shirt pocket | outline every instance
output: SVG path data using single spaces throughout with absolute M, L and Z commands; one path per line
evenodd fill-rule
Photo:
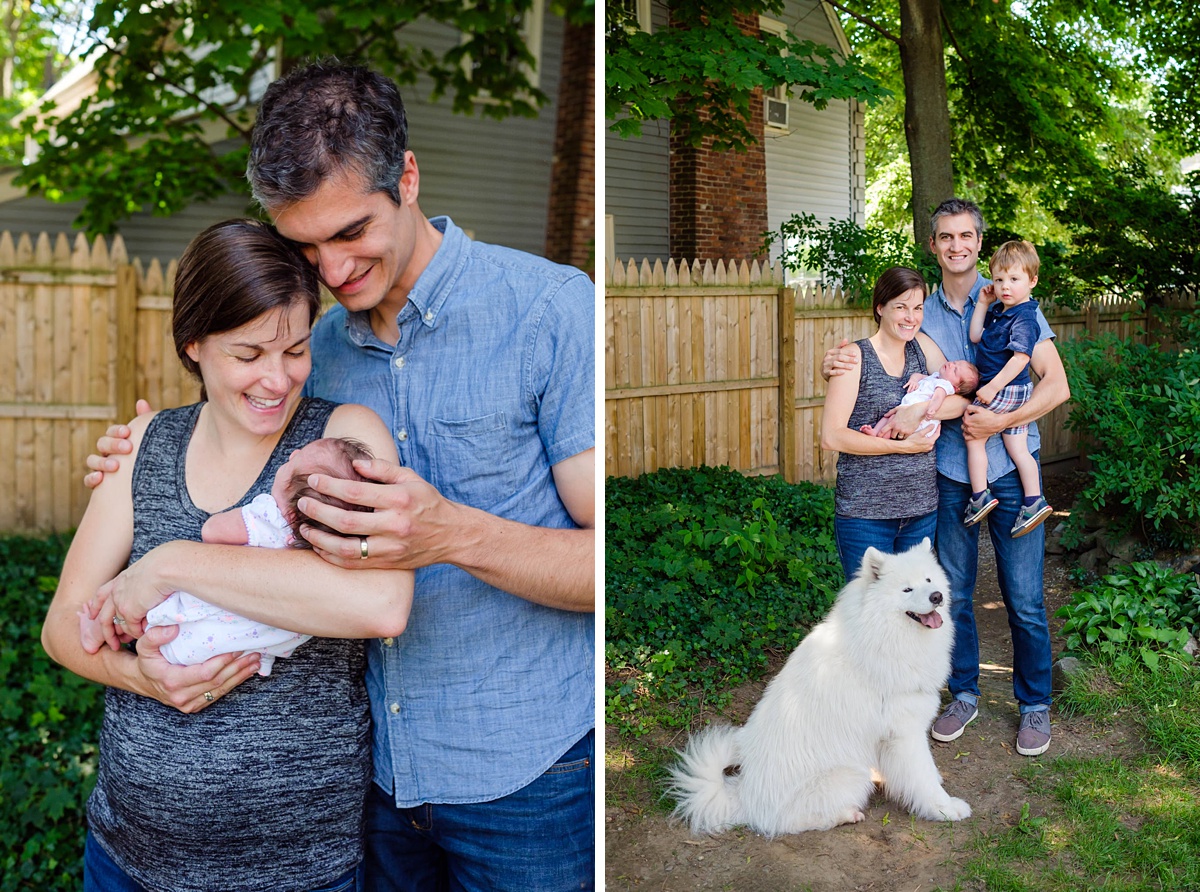
M 433 449 L 433 463 L 431 477 L 440 493 L 449 499 L 487 510 L 516 493 L 522 487 L 517 472 L 517 439 L 505 412 L 464 419 L 431 418 L 431 428 Z

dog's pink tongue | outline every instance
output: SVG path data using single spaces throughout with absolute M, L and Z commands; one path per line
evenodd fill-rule
M 922 624 L 932 629 L 940 628 L 943 621 L 941 615 L 935 610 L 926 614 L 920 615 L 919 619 Z

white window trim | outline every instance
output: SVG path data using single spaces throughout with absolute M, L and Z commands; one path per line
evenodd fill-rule
M 521 62 L 521 67 L 530 83 L 535 89 L 541 87 L 539 81 L 542 57 L 543 32 L 546 0 L 532 0 L 532 5 L 523 15 L 521 26 L 522 39 L 527 49 L 534 60 L 533 64 Z M 497 102 L 485 91 L 481 91 L 473 100 L 479 104 L 493 104 Z M 463 58 L 462 65 L 469 78 L 471 74 L 471 59 L 469 55 Z M 464 35 L 461 42 L 466 43 L 468 37 Z
M 766 104 L 768 100 L 775 100 L 789 103 L 789 121 L 790 119 L 790 99 L 787 85 L 782 84 L 769 90 L 764 90 L 764 130 L 769 133 L 786 135 L 791 132 L 790 126 L 777 125 L 770 122 L 766 113 Z M 788 35 L 789 31 L 786 23 L 759 15 L 759 27 L 760 31 L 774 34 L 782 37 Z

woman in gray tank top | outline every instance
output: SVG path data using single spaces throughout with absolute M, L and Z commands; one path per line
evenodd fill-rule
M 830 379 L 822 418 L 821 435 L 822 448 L 839 452 L 835 493 L 835 536 L 846 580 L 857 572 L 868 546 L 889 553 L 904 551 L 927 537 L 932 541 L 936 530 L 937 491 L 934 446 L 940 428 L 923 431 L 907 439 L 878 438 L 860 431 L 860 427 L 874 425 L 885 413 L 900 404 L 910 375 L 940 367 L 946 360 L 931 339 L 919 333 L 928 286 L 917 271 L 894 266 L 881 275 L 874 288 L 872 304 L 878 331 L 847 349 L 860 351 L 859 375 L 848 373 Z
M 114 645 L 89 655 L 80 644 L 80 615 L 103 585 L 159 545 L 179 540 L 201 541 L 201 526 L 215 513 L 242 506 L 269 489 L 276 472 L 293 450 L 323 436 L 354 436 L 378 456 L 396 462 L 395 442 L 379 418 L 366 408 L 301 397 L 311 364 L 308 342 L 320 301 L 316 274 L 295 248 L 263 224 L 248 220 L 219 223 L 197 236 L 179 261 L 172 328 L 179 358 L 202 382 L 202 403 L 143 415 L 131 422 L 133 453 L 117 456 L 122 469 L 94 491 L 66 559 L 41 637 L 48 654 L 73 672 L 107 686 L 97 782 L 89 801 L 83 889 L 108 892 L 248 890 L 357 890 L 362 856 L 362 808 L 371 777 L 370 730 L 363 640 L 335 637 L 314 617 L 296 617 L 291 630 L 317 636 L 275 666 L 268 677 L 255 676 L 259 655 L 221 655 L 196 666 L 169 666 L 159 652 L 177 627 L 146 629 L 115 625 L 124 642 L 139 636 L 136 649 Z M 403 571 L 343 570 L 306 551 L 281 555 L 280 572 L 264 589 L 308 590 L 332 601 L 349 586 L 401 605 L 404 619 L 411 604 L 412 574 Z M 235 578 L 237 547 L 219 553 Z

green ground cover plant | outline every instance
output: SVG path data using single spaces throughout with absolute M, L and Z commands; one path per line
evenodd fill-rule
M 70 537 L 56 535 L 44 540 L 14 537 L 0 538 L 0 616 L 5 644 L 0 650 L 0 892 L 23 890 L 78 890 L 82 884 L 82 856 L 85 831 L 84 804 L 95 782 L 96 751 L 103 706 L 103 688 L 75 676 L 53 663 L 40 646 L 40 628 L 55 587 Z
M 788 484 L 778 477 L 748 477 L 727 468 L 665 469 L 635 479 L 610 477 L 605 485 L 606 513 L 606 718 L 622 734 L 642 735 L 658 725 L 683 726 L 693 708 L 703 701 L 719 707 L 727 702 L 729 686 L 762 676 L 772 655 L 787 654 L 828 610 L 842 582 L 833 536 L 833 497 L 831 489 L 806 483 Z
M 1065 638 L 1065 653 L 1080 655 L 1091 649 L 1119 664 L 1139 659 L 1150 671 L 1157 670 L 1163 654 L 1191 662 L 1185 646 L 1200 624 L 1200 579 L 1193 573 L 1179 574 L 1151 561 L 1134 563 L 1121 573 L 1107 575 L 1077 592 L 1069 603 L 1058 610 L 1055 615 L 1065 620 L 1061 633 Z

